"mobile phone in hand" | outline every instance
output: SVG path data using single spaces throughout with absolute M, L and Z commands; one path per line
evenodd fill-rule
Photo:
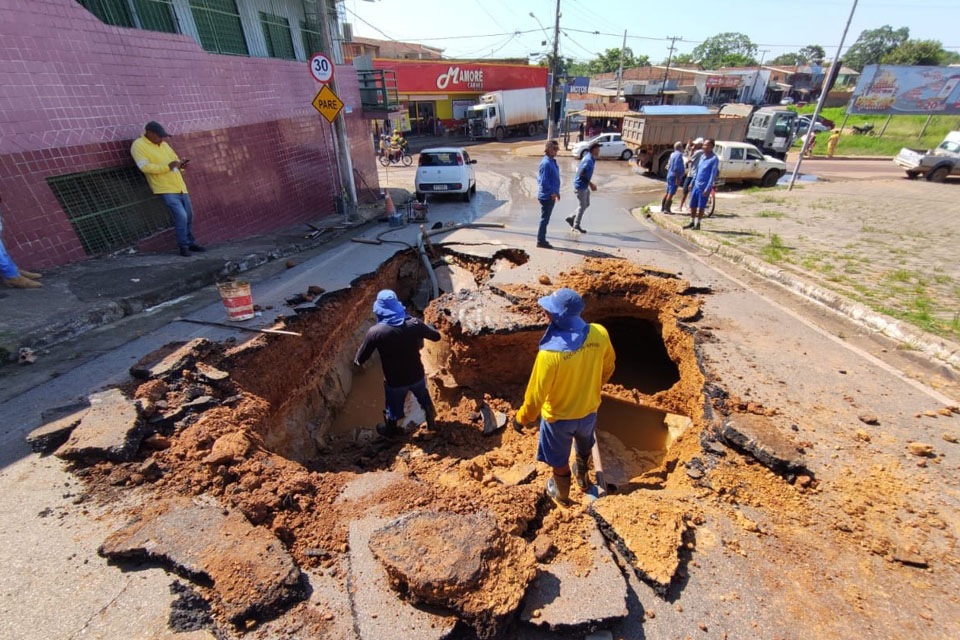
M 186 166 L 190 161 L 190 159 L 187 159 L 180 162 L 180 167 L 182 168 Z

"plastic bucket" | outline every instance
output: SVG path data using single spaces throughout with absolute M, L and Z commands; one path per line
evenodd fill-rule
M 388 215 L 389 227 L 394 228 L 403 226 L 403 216 L 398 212 Z
M 246 282 L 227 282 L 216 284 L 219 292 L 229 320 L 234 321 L 243 321 L 255 317 L 250 284 Z

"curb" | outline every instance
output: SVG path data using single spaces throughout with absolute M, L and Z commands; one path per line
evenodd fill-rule
M 662 214 L 644 214 L 640 208 L 634 208 L 631 212 L 633 216 L 639 219 L 646 217 L 662 228 L 673 233 L 698 246 L 719 255 L 757 275 L 781 284 L 794 293 L 820 303 L 850 319 L 860 326 L 918 350 L 956 369 L 960 369 L 960 345 L 904 324 L 897 320 L 874 311 L 865 306 L 835 292 L 823 288 L 784 270 L 771 265 L 747 253 L 698 234 L 682 229 L 680 225 L 664 218 Z

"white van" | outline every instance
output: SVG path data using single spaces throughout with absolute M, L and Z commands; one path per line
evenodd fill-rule
M 420 152 L 418 166 L 415 179 L 415 188 L 416 198 L 421 202 L 425 200 L 427 194 L 452 193 L 461 194 L 464 201 L 469 201 L 476 190 L 475 165 L 477 161 L 472 159 L 464 148 L 441 147 L 426 149 Z

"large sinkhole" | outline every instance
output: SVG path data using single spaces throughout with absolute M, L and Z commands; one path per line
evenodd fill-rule
M 608 330 L 613 347 L 617 355 L 616 369 L 610 382 L 648 394 L 652 394 L 671 388 L 680 378 L 678 367 L 671 358 L 662 339 L 662 327 L 655 321 L 638 318 L 621 316 L 601 319 L 596 321 Z

